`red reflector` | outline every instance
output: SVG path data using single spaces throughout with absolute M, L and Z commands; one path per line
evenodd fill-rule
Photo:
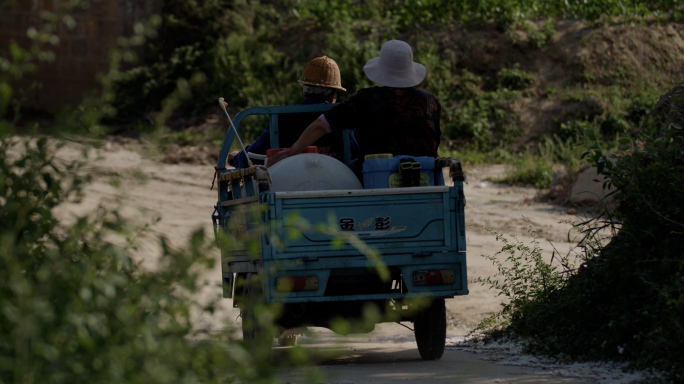
M 425 280 L 426 285 L 439 285 L 443 284 L 443 281 L 441 273 L 439 270 L 432 270 L 427 272 Z
M 318 290 L 318 280 L 317 276 L 292 276 L 288 277 L 278 277 L 276 280 L 276 291 L 280 292 L 284 292 L 307 291 Z
M 303 277 L 290 277 L 289 279 L 291 284 L 292 290 L 293 291 L 299 291 L 304 290 L 304 288 L 306 284 L 307 277 L 301 276 Z
M 454 270 L 427 270 L 425 271 L 415 271 L 413 274 L 413 282 L 415 286 L 436 285 L 454 284 L 455 280 Z

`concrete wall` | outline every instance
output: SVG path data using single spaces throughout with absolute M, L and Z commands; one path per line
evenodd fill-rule
M 57 111 L 66 104 L 77 105 L 86 93 L 97 87 L 96 74 L 104 72 L 108 69 L 108 52 L 117 47 L 116 41 L 119 36 L 131 36 L 135 22 L 145 20 L 153 14 L 159 14 L 164 0 L 93 0 L 87 9 L 79 9 L 71 13 L 76 21 L 76 27 L 70 30 L 61 22 L 55 34 L 60 38 L 60 45 L 51 48 L 57 56 L 54 63 L 41 63 L 37 71 L 29 74 L 17 84 L 16 91 L 27 88 L 34 82 L 42 83 L 42 88 L 27 95 L 25 105 L 53 112 Z M 14 40 L 25 47 L 30 46 L 26 31 L 31 27 L 38 28 L 43 21 L 38 14 L 42 11 L 57 11 L 66 0 L 17 0 L 14 7 L 7 9 L 8 0 L 0 0 L 1 9 L 0 22 L 0 50 L 5 51 L 10 41 Z

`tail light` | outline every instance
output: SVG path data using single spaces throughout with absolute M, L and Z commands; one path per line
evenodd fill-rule
M 439 285 L 453 284 L 455 280 L 454 270 L 449 269 L 445 270 L 437 270 L 415 271 L 413 274 L 413 284 L 416 286 Z
M 280 277 L 276 278 L 276 291 L 280 292 L 313 291 L 318 289 L 318 280 L 317 276 L 289 276 L 287 277 Z

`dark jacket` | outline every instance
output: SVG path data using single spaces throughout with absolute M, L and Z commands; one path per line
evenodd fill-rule
M 325 117 L 331 128 L 331 133 L 345 129 L 355 129 L 355 135 L 360 146 L 360 160 L 367 154 L 388 153 L 395 155 L 403 155 L 437 157 L 437 152 L 441 136 L 440 123 L 441 107 L 437 98 L 429 92 L 411 88 L 371 87 L 361 89 L 354 95 L 325 113 Z

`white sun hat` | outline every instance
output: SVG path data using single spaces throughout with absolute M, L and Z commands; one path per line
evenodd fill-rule
M 415 86 L 419 84 L 425 79 L 426 73 L 426 67 L 419 63 L 413 62 L 413 53 L 411 48 L 408 43 L 398 40 L 390 40 L 383 44 L 380 51 L 379 57 L 369 60 L 364 67 L 364 72 L 370 80 L 381 85 L 398 88 L 406 88 Z

